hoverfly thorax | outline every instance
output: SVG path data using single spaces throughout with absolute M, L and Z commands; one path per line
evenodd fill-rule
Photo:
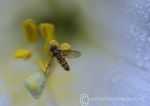
M 50 51 L 52 55 L 52 56 L 56 56 L 56 55 L 60 54 L 60 52 L 59 48 L 55 45 L 51 45 L 50 50 Z

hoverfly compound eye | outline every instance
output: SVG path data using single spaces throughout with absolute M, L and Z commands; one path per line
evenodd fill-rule
M 55 45 L 51 45 L 50 51 L 52 51 L 58 48 L 57 47 L 56 45 Z

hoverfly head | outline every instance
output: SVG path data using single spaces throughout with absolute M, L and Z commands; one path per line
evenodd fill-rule
M 58 50 L 59 43 L 58 45 L 57 41 L 53 40 L 52 40 L 49 42 L 50 47 L 50 51 Z
M 51 51 L 53 51 L 57 49 L 57 46 L 55 45 L 51 45 L 50 50 Z

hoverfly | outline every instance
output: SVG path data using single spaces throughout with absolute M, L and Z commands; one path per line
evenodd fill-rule
M 46 68 L 46 71 L 45 71 L 47 75 L 53 70 L 52 67 L 54 67 L 54 60 L 55 58 L 60 65 L 61 65 L 64 70 L 69 71 L 70 69 L 70 67 L 67 62 L 65 58 L 76 58 L 80 56 L 81 56 L 81 52 L 74 50 L 64 50 L 59 47 L 58 46 L 54 44 L 50 44 L 50 46 L 49 50 L 52 56 L 52 57 L 49 62 Z
M 62 66 L 64 70 L 69 71 L 70 69 L 70 68 L 65 58 L 75 58 L 80 56 L 82 54 L 78 51 L 77 51 L 69 49 L 63 49 L 54 44 L 50 44 L 49 52 L 50 52 L 52 56 L 49 61 L 45 68 L 45 70 L 44 74 L 40 72 L 37 72 L 31 75 L 25 79 L 24 80 L 24 84 L 25 86 L 34 98 L 38 99 L 41 95 L 45 86 L 46 83 L 49 75 L 53 72 L 56 64 L 54 64 L 55 62 L 54 60 L 56 59 L 58 63 Z

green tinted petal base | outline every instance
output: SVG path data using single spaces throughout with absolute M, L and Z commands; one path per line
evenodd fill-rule
M 25 86 L 32 96 L 36 99 L 37 99 L 42 95 L 43 91 L 44 88 L 46 83 L 47 79 L 42 72 L 35 72 L 35 73 L 26 78 L 25 78 L 23 82 Z

